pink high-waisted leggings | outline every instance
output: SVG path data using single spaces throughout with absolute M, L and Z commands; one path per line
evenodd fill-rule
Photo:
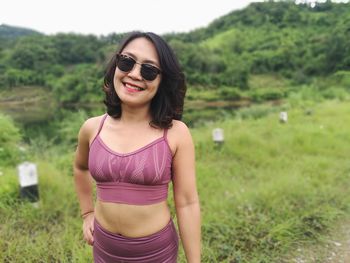
M 95 220 L 94 225 L 94 234 L 93 254 L 95 263 L 117 263 L 121 262 L 126 263 L 132 262 L 145 263 L 176 263 L 178 251 L 178 242 L 179 244 L 178 236 L 176 229 L 172 220 L 162 229 L 160 231 L 145 237 L 135 238 L 126 237 L 118 234 L 112 233 L 106 230 Z

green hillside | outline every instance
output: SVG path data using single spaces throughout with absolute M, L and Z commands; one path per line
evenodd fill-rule
M 297 5 L 289 1 L 271 2 L 253 3 L 244 9 L 232 12 L 214 21 L 206 27 L 187 33 L 165 35 L 179 57 L 191 88 L 195 90 L 205 89 L 237 88 L 242 91 L 250 89 L 249 82 L 250 76 L 256 74 L 277 74 L 289 80 L 291 84 L 304 84 L 316 77 L 330 76 L 340 70 L 350 70 L 350 36 L 349 32 L 350 22 L 350 4 L 320 3 L 313 8 L 308 5 Z M 101 83 L 104 65 L 124 34 L 117 34 L 101 37 L 90 35 L 58 34 L 53 36 L 35 35 L 18 38 L 14 45 L 2 49 L 0 53 L 0 90 L 23 85 L 40 85 L 55 93 L 57 99 L 66 102 L 100 101 L 101 91 L 97 86 Z M 80 88 L 75 92 L 75 82 L 92 71 L 96 72 L 89 80 L 79 84 L 82 89 L 91 90 L 89 98 L 80 96 Z M 9 35 L 15 35 L 20 31 L 6 27 Z
M 4 24 L 1 24 L 0 27 L 0 53 L 2 49 L 9 48 L 13 47 L 13 46 L 19 38 L 27 36 L 37 36 L 42 34 L 34 30 L 21 27 L 17 27 Z M 0 64 L 0 71 L 1 69 L 1 62 Z
M 4 24 L 1 24 L 0 27 L 0 38 L 2 39 L 6 39 L 6 38 L 10 39 L 14 39 L 20 37 L 31 35 L 39 35 L 40 33 L 34 30 L 26 28 L 21 27 L 17 27 Z

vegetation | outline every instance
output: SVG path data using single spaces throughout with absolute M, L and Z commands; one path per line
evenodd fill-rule
M 203 206 L 204 223 L 203 228 L 209 258 L 204 262 L 283 262 L 284 257 L 293 245 L 300 244 L 310 239 L 316 239 L 341 215 L 349 212 L 348 198 L 347 193 L 349 170 L 346 158 L 348 150 L 342 146 L 347 136 L 344 122 L 339 126 L 336 116 L 345 121 L 348 110 L 347 103 L 326 102 L 312 107 L 314 114 L 310 115 L 301 108 L 296 108 L 290 105 L 289 111 L 289 122 L 285 124 L 278 123 L 278 114 L 272 114 L 256 119 L 251 118 L 231 120 L 201 128 L 193 132 L 196 141 L 198 160 L 198 174 Z M 208 131 L 218 126 L 225 130 L 225 143 L 219 150 L 208 142 Z
M 259 106 L 238 111 L 236 117 L 192 129 L 197 155 L 197 175 L 203 215 L 203 262 L 290 262 L 286 256 L 290 250 L 297 246 L 319 239 L 334 221 L 349 213 L 350 198 L 348 194 L 350 165 L 348 161 L 350 112 L 347 103 L 333 100 L 309 104 L 313 113 L 306 111 L 303 105 L 291 102 L 283 106 L 289 112 L 289 123 L 279 123 L 277 111 L 268 112 Z M 29 262 L 89 262 L 92 253 L 82 240 L 78 205 L 75 196 L 70 167 L 73 150 L 69 151 L 47 144 L 44 153 L 42 147 L 32 147 L 31 160 L 38 164 L 41 202 L 39 210 L 18 199 L 15 169 L 8 167 L 2 170 L 0 195 L 1 201 L 0 210 L 1 236 L 8 237 L 0 240 L 0 261 L 5 262 Z M 220 147 L 215 146 L 211 140 L 211 130 L 216 127 L 224 128 L 226 142 Z M 76 123 L 82 123 L 82 116 L 76 115 Z M 180 262 L 184 262 L 183 253 Z M 258 116 L 257 111 L 264 112 Z
M 19 144 L 21 137 L 19 129 L 15 127 L 15 126 L 12 120 L 8 117 L 2 114 L 0 114 L 0 128 L 1 126 L 0 132 L 1 130 L 0 137 L 0 166 L 11 165 L 15 164 L 18 159 L 19 152 L 18 149 Z
M 314 77 L 329 76 L 339 71 L 345 71 L 350 69 L 349 34 L 350 4 L 319 3 L 313 8 L 306 4 L 297 5 L 290 1 L 253 3 L 243 10 L 235 11 L 217 19 L 208 26 L 185 34 L 168 34 L 164 36 L 176 52 L 184 69 L 191 89 L 199 95 L 203 89 L 209 90 L 225 88 L 224 92 L 218 92 L 216 99 L 238 98 L 239 91 L 247 91 L 252 89 L 249 80 L 253 75 L 270 74 L 286 79 L 292 85 L 308 84 Z M 1 26 L 0 35 L 0 90 L 7 90 L 18 86 L 29 85 L 42 86 L 54 94 L 58 102 L 80 103 L 101 101 L 101 90 L 103 71 L 108 59 L 117 46 L 124 34 L 112 34 L 108 36 L 98 37 L 92 35 L 60 34 L 49 36 L 23 33 L 23 37 L 17 37 L 13 45 L 5 45 L 5 39 L 11 38 L 8 27 Z M 273 95 L 263 95 L 263 100 L 283 97 L 283 93 L 276 88 Z M 90 91 L 88 97 L 80 94 L 82 89 Z M 246 93 L 251 100 L 256 100 L 254 93 Z M 21 32 L 16 29 L 13 34 L 17 36 Z

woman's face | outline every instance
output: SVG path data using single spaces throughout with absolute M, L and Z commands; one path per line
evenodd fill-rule
M 152 42 L 145 38 L 141 37 L 130 41 L 121 52 L 121 54 L 131 58 L 137 62 L 129 72 L 125 72 L 118 68 L 117 65 L 114 76 L 114 84 L 115 90 L 122 103 L 122 104 L 132 106 L 140 106 L 149 105 L 152 99 L 155 95 L 161 81 L 161 74 L 157 75 L 154 80 L 147 80 L 142 77 L 141 72 L 141 64 L 144 63 L 155 66 L 156 68 L 160 69 L 159 59 L 155 48 Z

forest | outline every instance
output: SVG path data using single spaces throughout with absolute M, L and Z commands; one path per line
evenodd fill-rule
M 249 81 L 253 75 L 270 74 L 288 81 L 288 86 L 308 84 L 316 77 L 330 77 L 334 75 L 345 75 L 344 71 L 349 70 L 350 64 L 349 40 L 350 16 L 348 4 L 321 3 L 312 8 L 307 4 L 295 4 L 289 1 L 275 2 L 253 3 L 244 9 L 232 12 L 217 19 L 207 26 L 187 33 L 168 34 L 164 35 L 179 57 L 191 91 L 205 90 L 209 92 L 214 89 L 217 93 L 214 99 L 236 99 L 242 96 L 252 98 L 261 95 L 263 100 L 283 97 L 288 90 L 271 89 L 265 94 L 255 94 Z M 31 30 L 20 29 L 2 25 L 0 29 L 0 89 L 5 90 L 20 86 L 26 88 L 37 86 L 43 87 L 48 93 L 53 93 L 56 100 L 62 103 L 93 102 L 101 101 L 101 89 L 104 67 L 115 51 L 120 40 L 126 33 L 115 33 L 99 37 L 92 35 L 62 34 L 47 36 Z

